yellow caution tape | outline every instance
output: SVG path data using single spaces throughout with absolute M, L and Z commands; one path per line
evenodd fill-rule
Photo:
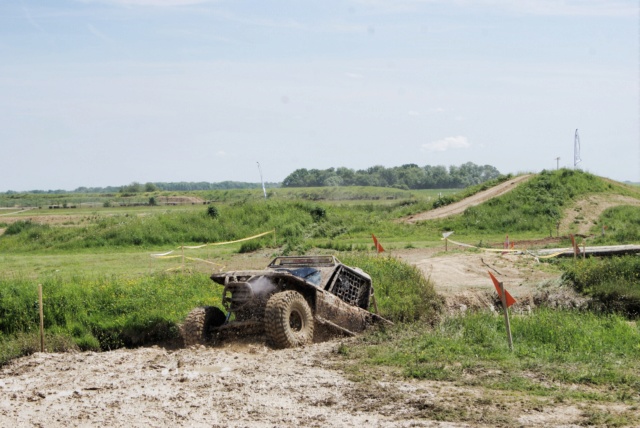
M 198 258 L 186 257 L 185 258 L 185 259 L 190 260 L 197 261 L 209 264 L 220 266 L 224 266 L 225 265 L 213 262 Z
M 565 253 L 566 252 L 572 250 L 570 249 L 566 249 L 568 250 L 561 251 L 550 255 L 544 256 L 536 256 L 537 258 L 542 259 L 548 259 L 553 258 Z
M 484 248 L 458 242 L 448 239 L 448 241 L 456 245 L 463 246 L 463 247 L 476 248 L 484 251 L 495 252 L 522 252 L 522 250 L 518 249 L 502 249 Z
M 493 252 L 502 252 L 500 253 L 508 252 L 512 252 L 516 253 L 517 252 L 522 253 L 524 250 L 516 249 L 502 249 L 484 248 L 475 246 L 468 244 L 458 242 L 448 239 L 450 243 L 457 245 L 470 248 L 476 248 L 484 251 Z M 556 257 L 572 249 L 567 249 L 562 251 L 545 256 L 539 256 L 532 253 L 528 251 L 526 252 L 539 259 L 548 259 Z M 444 241 L 444 238 L 440 239 Z
M 273 233 L 275 233 L 275 229 L 270 231 L 269 231 L 256 235 L 250 237 L 244 238 L 238 240 L 222 242 L 205 244 L 198 246 L 183 246 L 177 248 L 192 249 L 197 249 L 202 248 L 208 246 L 216 246 L 229 244 L 241 242 L 250 240 L 254 239 Z

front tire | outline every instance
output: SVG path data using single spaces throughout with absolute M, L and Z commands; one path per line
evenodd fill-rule
M 209 306 L 204 306 L 193 309 L 186 317 L 181 327 L 181 333 L 186 347 L 190 346 L 205 343 L 211 334 L 212 328 L 220 326 L 225 323 L 226 317 L 223 311 L 217 307 Z
M 311 343 L 313 338 L 314 324 L 313 315 L 312 311 L 307 302 L 301 294 L 295 291 L 289 290 L 272 295 L 268 301 L 265 310 L 265 332 L 268 340 L 277 348 L 284 348 L 295 347 Z

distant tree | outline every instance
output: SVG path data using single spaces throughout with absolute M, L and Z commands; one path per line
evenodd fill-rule
M 143 187 L 140 183 L 136 182 L 132 182 L 132 183 L 126 186 L 123 186 L 120 190 L 121 193 L 139 193 L 143 191 Z
M 145 192 L 154 192 L 158 190 L 157 186 L 154 183 L 148 182 L 145 185 Z
M 355 182 L 355 175 L 356 175 L 354 170 L 345 167 L 341 167 L 336 169 L 336 175 L 340 177 L 342 180 L 342 185 L 344 185 L 349 186 L 354 184 Z
M 334 187 L 341 186 L 343 181 L 342 182 L 342 178 L 336 175 L 328 177 L 324 180 L 323 185 L 329 187 Z
M 308 186 L 309 176 L 309 171 L 303 168 L 301 169 L 297 169 L 283 180 L 283 187 L 304 187 Z
M 311 169 L 313 170 L 298 169 L 283 180 L 283 187 L 343 186 L 371 186 L 390 187 L 404 189 L 461 188 L 481 183 L 498 177 L 500 173 L 496 168 L 489 165 L 479 166 L 468 162 L 460 166 L 431 166 L 420 167 L 415 164 L 406 164 L 399 167 L 386 168 L 380 165 L 373 166 L 365 170 L 353 170 L 343 167 L 337 169 L 331 168 L 325 170 Z

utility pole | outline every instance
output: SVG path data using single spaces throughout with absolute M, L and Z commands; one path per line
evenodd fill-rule
M 582 161 L 580 155 L 580 139 L 578 133 L 578 129 L 576 129 L 574 137 L 574 169 L 576 169 L 578 164 Z
M 555 158 L 555 159 L 557 163 L 557 167 L 556 168 L 558 171 L 559 167 L 559 163 L 560 157 L 559 157 Z

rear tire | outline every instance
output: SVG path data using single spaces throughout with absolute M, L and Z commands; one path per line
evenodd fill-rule
M 211 335 L 212 328 L 222 326 L 226 320 L 226 316 L 222 310 L 216 307 L 210 306 L 204 306 L 193 309 L 186 317 L 181 327 L 181 332 L 185 346 L 190 346 L 205 343 Z
M 267 338 L 272 345 L 278 348 L 284 348 L 295 347 L 311 343 L 313 338 L 314 324 L 313 313 L 307 302 L 301 294 L 295 291 L 289 290 L 272 295 L 267 303 L 265 313 L 265 331 Z

